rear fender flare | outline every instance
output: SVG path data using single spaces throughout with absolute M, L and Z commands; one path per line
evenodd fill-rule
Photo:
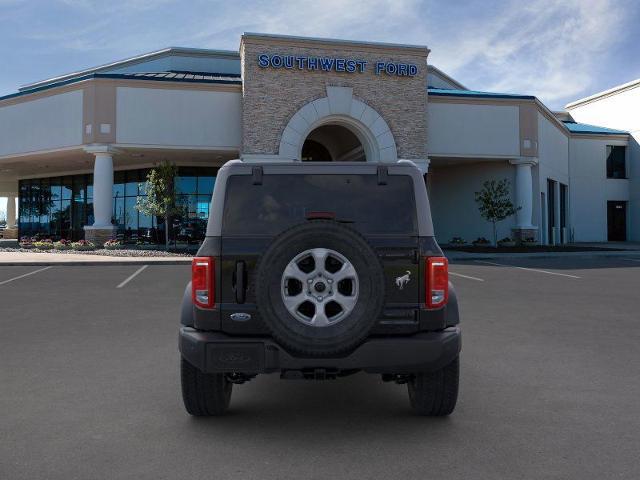
M 181 325 L 193 327 L 194 323 L 194 308 L 192 300 L 192 293 L 191 295 L 192 285 L 190 281 L 186 287 L 183 296 L 182 304 L 181 305 L 180 321 Z
M 454 326 L 459 324 L 459 313 L 457 295 L 453 284 L 449 281 L 449 286 L 448 301 L 445 310 L 445 327 Z

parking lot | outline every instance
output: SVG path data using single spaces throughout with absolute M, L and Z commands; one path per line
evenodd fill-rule
M 327 382 L 283 381 L 276 376 L 261 376 L 234 389 L 230 414 L 224 418 L 194 419 L 183 411 L 179 388 L 177 334 L 179 303 L 190 272 L 188 265 L 72 266 L 0 266 L 0 479 L 229 478 L 294 479 L 363 478 L 537 478 L 636 478 L 640 477 L 640 258 L 568 258 L 454 262 L 450 268 L 460 301 L 464 333 L 460 396 L 457 411 L 445 420 L 412 416 L 405 386 L 382 383 L 378 377 L 363 374 Z

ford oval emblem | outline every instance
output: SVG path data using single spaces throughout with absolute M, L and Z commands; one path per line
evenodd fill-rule
M 230 319 L 234 321 L 237 321 L 242 322 L 247 321 L 251 319 L 251 315 L 248 313 L 242 312 L 238 312 L 230 315 Z

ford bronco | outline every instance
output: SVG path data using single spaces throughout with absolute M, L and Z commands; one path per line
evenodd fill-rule
M 221 415 L 228 409 L 233 385 L 244 383 L 259 374 L 278 372 L 283 379 L 330 379 L 360 372 L 379 374 L 383 380 L 408 385 L 410 404 L 417 414 L 439 416 L 451 414 L 457 402 L 461 338 L 456 294 L 448 279 L 448 263 L 434 237 L 428 197 L 422 174 L 410 160 L 390 164 L 317 162 L 253 164 L 235 160 L 223 165 L 217 176 L 205 239 L 192 263 L 192 278 L 183 295 L 179 341 L 183 401 L 189 414 L 198 416 Z

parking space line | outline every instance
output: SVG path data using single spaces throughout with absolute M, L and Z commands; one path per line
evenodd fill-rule
M 477 281 L 482 282 L 484 282 L 484 279 L 479 278 L 471 276 L 461 274 L 449 271 L 449 275 L 451 275 L 463 278 Z
M 580 279 L 581 277 L 574 275 L 566 274 L 544 270 L 530 268 L 511 265 L 491 262 L 478 260 L 475 260 L 476 263 L 486 264 L 496 266 L 501 266 L 524 270 L 552 275 L 567 277 L 571 278 Z
M 116 288 L 119 289 L 123 287 L 129 282 L 133 279 L 139 274 L 146 269 L 149 265 L 144 265 L 141 267 L 119 284 Z
M 41 272 L 49 269 L 53 267 L 52 266 L 48 266 L 22 275 L 0 282 L 0 286 L 22 278 Z

